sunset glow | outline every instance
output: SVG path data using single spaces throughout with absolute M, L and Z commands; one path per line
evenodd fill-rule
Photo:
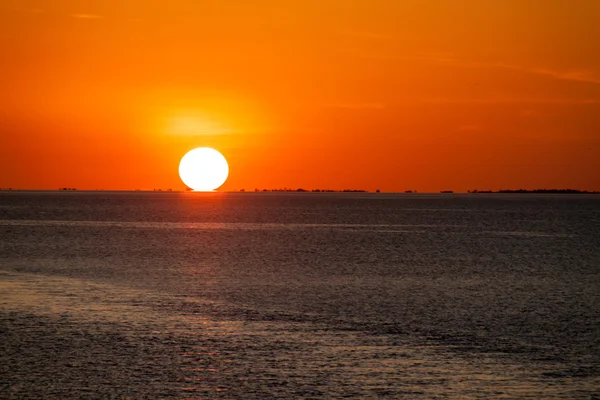
M 0 187 L 43 189 L 70 187 L 81 189 L 185 189 L 176 169 L 182 154 L 191 148 L 208 147 L 222 149 L 235 172 L 220 190 L 290 187 L 403 191 L 408 189 L 422 191 L 522 188 L 569 188 L 600 191 L 600 145 L 600 55 L 596 38 L 600 37 L 600 1 L 507 1 L 392 0 L 308 0 L 241 2 L 181 0 L 167 2 L 92 0 L 83 3 L 70 0 L 4 0 L 0 5 L 0 50 L 2 57 L 0 85 Z

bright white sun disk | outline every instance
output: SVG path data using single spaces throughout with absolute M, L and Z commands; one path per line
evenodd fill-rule
M 222 185 L 227 179 L 229 172 L 228 164 L 224 156 L 216 150 L 206 147 L 200 147 L 192 150 L 185 154 L 181 160 L 179 166 L 179 174 L 181 179 L 187 186 L 196 191 L 213 191 Z

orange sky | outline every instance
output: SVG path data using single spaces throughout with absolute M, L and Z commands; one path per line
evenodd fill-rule
M 51 189 L 68 186 L 83 189 L 185 188 L 177 173 L 180 157 L 195 146 L 211 146 L 221 151 L 230 163 L 230 176 L 223 190 L 292 187 L 401 191 L 411 189 L 422 191 L 517 188 L 574 188 L 600 191 L 600 1 L 592 0 L 252 0 L 0 0 L 0 187 Z

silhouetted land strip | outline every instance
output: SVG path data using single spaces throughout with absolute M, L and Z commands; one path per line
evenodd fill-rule
M 495 191 L 487 190 L 489 191 L 471 190 L 467 192 L 476 194 L 479 193 L 497 193 L 520 194 L 600 194 L 600 192 L 596 191 L 584 191 L 573 189 L 536 189 L 532 190 L 520 189 L 513 190 L 506 189 Z
M 367 190 L 357 189 L 345 189 L 341 190 L 325 189 L 307 189 L 299 188 L 295 189 L 289 188 L 283 187 L 285 188 L 273 189 L 261 189 L 255 188 L 252 192 L 301 192 L 324 193 L 335 193 L 333 192 L 350 193 L 359 192 L 363 193 L 368 192 Z M 244 189 L 240 189 L 239 192 L 251 192 Z M 379 190 L 375 191 L 379 193 Z
M 531 190 L 521 189 L 505 189 L 493 191 L 491 190 L 479 190 L 468 190 L 467 193 L 472 194 L 596 194 L 600 194 L 600 191 L 589 191 L 573 189 L 535 189 Z M 300 188 L 294 189 L 290 188 L 270 189 L 257 189 L 249 190 L 241 189 L 239 190 L 225 191 L 229 193 L 330 193 L 369 193 L 369 190 L 357 189 L 343 189 L 339 190 L 331 189 L 308 189 Z M 181 190 L 165 189 L 155 189 L 149 190 L 150 189 L 121 190 L 108 190 L 118 192 L 127 192 L 131 191 L 140 192 L 169 193 L 179 193 L 193 191 L 190 189 Z M 0 187 L 0 192 L 15 191 L 38 191 L 35 189 L 17 189 L 10 187 Z M 80 190 L 74 188 L 63 187 L 56 190 L 63 191 L 75 192 Z M 387 192 L 390 193 L 397 193 L 416 194 L 420 192 L 413 190 L 407 190 L 403 192 Z M 456 192 L 449 190 L 444 190 L 439 192 L 441 194 L 452 194 Z M 82 192 L 88 192 L 105 191 L 105 189 L 86 190 Z M 380 193 L 379 188 L 371 193 Z M 432 193 L 423 192 L 427 195 Z M 53 191 L 51 190 L 41 190 L 44 191 Z

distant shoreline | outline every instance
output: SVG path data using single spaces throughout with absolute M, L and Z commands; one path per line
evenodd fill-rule
M 243 194 L 262 193 L 305 193 L 338 194 L 351 193 L 388 194 L 404 194 L 427 195 L 438 194 L 442 195 L 447 194 L 568 194 L 588 194 L 599 195 L 600 191 L 592 191 L 572 189 L 535 189 L 531 190 L 521 189 L 483 190 L 469 190 L 465 192 L 455 192 L 451 190 L 446 190 L 435 192 L 419 192 L 415 190 L 397 191 L 393 191 L 387 192 L 378 190 L 372 191 L 357 189 L 344 189 L 340 190 L 328 189 L 289 189 L 273 189 L 237 190 L 202 192 L 200 193 L 239 193 Z M 60 193 L 87 193 L 91 192 L 95 193 L 100 192 L 113 193 L 117 192 L 126 193 L 155 193 L 159 194 L 176 193 L 195 193 L 194 191 L 188 190 L 156 189 L 131 189 L 127 190 L 111 189 L 86 189 L 80 190 L 73 188 L 66 189 L 62 188 L 58 189 L 28 189 L 0 188 L 0 193 L 37 192 Z

